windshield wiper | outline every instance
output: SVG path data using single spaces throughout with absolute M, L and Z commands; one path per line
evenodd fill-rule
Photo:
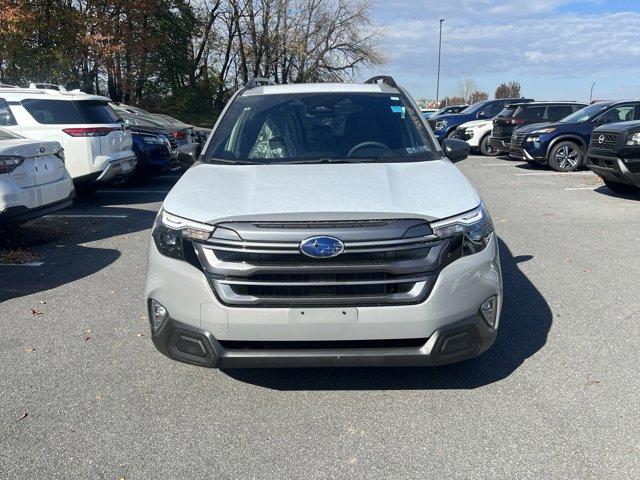
M 207 160 L 207 163 L 231 164 L 236 165 L 259 165 L 267 163 L 267 162 L 248 160 L 225 159 L 223 158 L 211 158 Z
M 357 163 L 374 162 L 378 159 L 366 158 L 318 158 L 316 159 L 290 160 L 279 162 L 273 162 L 273 164 L 329 164 L 352 163 Z

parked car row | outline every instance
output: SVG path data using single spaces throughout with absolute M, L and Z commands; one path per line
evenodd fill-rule
M 446 138 L 458 138 L 466 141 L 471 148 L 487 156 L 506 154 L 515 159 L 548 166 L 557 171 L 568 172 L 583 168 L 589 168 L 599 175 L 612 190 L 623 193 L 634 192 L 640 188 L 640 101 L 601 101 L 590 105 L 571 101 L 541 102 L 529 98 L 489 100 L 476 103 L 457 114 L 440 114 L 431 116 L 428 121 L 440 143 Z
M 0 223 L 18 223 L 69 206 L 75 194 L 89 194 L 102 185 L 120 185 L 146 174 L 156 174 L 179 169 L 181 157 L 186 163 L 192 162 L 196 148 L 189 148 L 193 144 L 199 145 L 206 140 L 206 130 L 198 129 L 166 116 L 153 115 L 135 107 L 127 107 L 130 111 L 117 105 L 113 109 L 110 98 L 87 94 L 77 90 L 69 91 L 58 85 L 32 83 L 26 88 L 3 86 L 0 90 Z M 179 149 L 182 144 L 192 155 L 180 155 Z

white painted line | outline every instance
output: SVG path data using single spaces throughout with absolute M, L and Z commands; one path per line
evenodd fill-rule
M 516 164 L 504 163 L 500 163 L 498 164 L 483 164 L 480 166 L 485 167 L 492 167 L 496 166 L 507 167 L 511 167 L 516 166 Z
M 592 187 L 579 187 L 565 188 L 566 191 L 585 190 L 594 190 L 600 187 L 598 186 L 594 186 Z
M 170 192 L 167 190 L 99 190 L 95 193 L 113 193 L 124 194 L 128 193 L 135 194 L 166 194 Z
M 58 214 L 52 214 L 47 216 L 48 217 L 74 218 L 128 218 L 128 215 L 111 215 L 107 214 L 103 215 L 81 214 L 70 215 Z
M 45 263 L 43 262 L 30 262 L 26 263 L 18 264 L 13 263 L 9 264 L 4 263 L 0 263 L 0 266 L 18 266 L 37 267 L 41 266 Z
M 519 173 L 514 175 L 519 176 L 566 176 L 587 175 L 596 175 L 592 172 L 537 172 L 535 173 Z

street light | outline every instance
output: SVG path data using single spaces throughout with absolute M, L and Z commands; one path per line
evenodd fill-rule
M 445 19 L 441 18 L 439 21 L 439 45 L 438 58 L 437 79 L 437 83 L 436 104 L 436 108 L 440 107 L 439 106 L 439 96 L 440 78 L 441 58 L 442 36 L 442 26 Z
M 593 90 L 596 83 L 597 82 L 593 82 L 591 86 L 590 93 L 590 98 L 589 103 L 592 103 L 593 99 Z

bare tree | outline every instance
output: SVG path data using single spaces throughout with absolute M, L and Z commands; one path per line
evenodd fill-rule
M 475 80 L 471 78 L 465 77 L 464 79 L 460 79 L 457 84 L 456 89 L 456 95 L 464 99 L 468 102 L 470 101 L 470 97 L 472 93 L 478 90 L 478 88 Z

